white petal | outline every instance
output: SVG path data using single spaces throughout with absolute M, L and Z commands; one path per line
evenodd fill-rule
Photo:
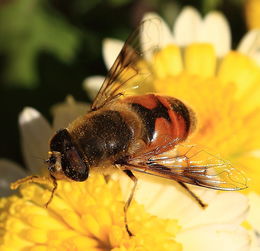
M 26 107 L 20 114 L 19 119 L 20 131 L 22 143 L 22 149 L 24 156 L 25 162 L 30 171 L 35 174 L 39 173 L 47 168 L 46 167 L 43 160 L 47 158 L 47 153 L 49 148 L 48 141 L 52 133 L 51 128 L 46 119 L 35 109 L 30 107 Z
M 179 185 L 174 181 L 169 180 L 157 177 L 135 173 L 138 178 L 137 190 L 134 196 L 134 198 L 138 203 L 143 204 L 146 210 L 150 213 L 154 215 L 158 216 L 162 218 L 167 218 L 178 219 L 181 225 L 189 221 L 196 215 L 203 211 L 196 201 Z M 121 185 L 124 197 L 126 199 L 128 198 L 130 191 L 134 183 L 125 175 L 119 178 Z M 196 193 L 205 203 L 209 203 L 215 196 L 217 192 L 207 189 L 196 189 Z
M 220 225 L 211 225 L 198 228 L 194 228 L 187 231 L 183 231 L 179 234 L 177 234 L 176 238 L 177 242 L 181 242 L 183 246 L 183 251 L 221 251 L 244 251 L 249 250 L 250 246 L 250 239 L 249 235 L 246 230 L 239 226 L 235 225 L 224 225 L 218 224 Z
M 110 69 L 115 61 L 122 48 L 123 48 L 124 42 L 121 41 L 116 39 L 105 39 L 103 42 L 103 55 L 106 67 L 108 68 L 106 69 Z
M 140 35 L 142 50 L 143 51 L 146 58 L 149 59 L 154 51 L 167 45 L 171 43 L 173 43 L 173 36 L 168 26 L 161 17 L 154 13 L 149 13 L 144 16 L 143 21 L 143 26 L 141 26 Z
M 238 192 L 221 192 L 223 193 L 218 193 L 216 197 L 211 201 L 205 209 L 199 212 L 196 216 L 190 219 L 186 223 L 183 227 L 186 228 L 191 228 L 195 226 L 205 225 L 210 224 L 226 224 L 224 223 L 233 224 L 238 224 L 245 220 L 246 214 L 248 210 L 249 206 L 248 205 L 248 201 L 247 197 Z
M 251 224 L 256 231 L 260 234 L 260 195 L 256 193 L 252 192 L 248 195 L 250 207 L 248 218 L 249 223 Z
M 174 34 L 177 44 L 182 45 L 180 46 L 185 46 L 193 42 L 197 42 L 199 38 L 200 28 L 201 30 L 202 19 L 199 13 L 195 8 L 191 7 L 185 7 L 177 18 L 174 27 Z
M 12 161 L 4 159 L 0 159 L 0 174 L 1 172 L 0 179 L 0 196 L 5 196 L 9 195 L 13 193 L 9 187 L 11 182 L 13 182 L 17 180 L 26 176 L 26 173 L 24 169 L 16 163 Z
M 208 14 L 205 18 L 202 26 L 199 40 L 203 42 L 208 42 L 213 44 L 216 50 L 216 52 L 219 57 L 223 57 L 231 48 L 231 34 L 229 25 L 227 19 L 220 13 L 215 11 Z
M 94 99 L 98 92 L 105 78 L 104 76 L 92 76 L 87 78 L 86 78 L 83 83 L 83 88 L 86 90 L 87 94 L 91 99 L 91 100 L 95 100 Z
M 148 212 L 161 218 L 168 218 L 177 219 L 181 226 L 186 229 L 201 225 L 227 223 L 241 223 L 245 218 L 248 207 L 248 201 L 245 196 L 237 192 L 226 192 L 220 193 L 210 189 L 188 186 L 204 203 L 208 204 L 207 209 L 202 209 L 194 199 L 179 185 L 176 182 L 157 177 L 152 177 L 148 175 L 135 173 L 138 178 L 138 183 L 134 198 L 138 203 L 143 204 L 145 208 Z M 127 199 L 131 190 L 133 183 L 126 175 L 122 175 L 119 179 L 121 184 L 122 190 L 125 200 Z
M 260 63 L 260 29 L 256 29 L 258 30 L 252 30 L 247 33 L 243 38 L 240 43 L 237 50 L 249 56 L 254 59 L 259 65 Z
M 78 117 L 85 114 L 89 109 L 89 105 L 86 103 L 80 102 L 76 102 L 72 96 L 67 96 L 65 102 L 56 105 L 52 107 L 51 111 L 54 119 L 53 123 L 53 127 L 55 131 L 56 130 L 67 127 L 70 122 L 71 122 Z

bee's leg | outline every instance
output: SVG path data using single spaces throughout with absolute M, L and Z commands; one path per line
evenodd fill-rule
M 132 188 L 131 192 L 126 203 L 125 202 L 124 211 L 124 216 L 126 231 L 128 232 L 129 236 L 133 236 L 133 235 L 129 229 L 127 219 L 127 211 L 130 205 L 133 198 L 134 194 L 137 184 L 137 182 L 138 180 L 130 170 L 123 170 L 126 174 L 134 183 L 133 187 Z
M 53 187 L 50 198 L 46 204 L 45 203 L 46 209 L 52 200 L 55 192 L 57 188 L 57 182 L 55 177 L 53 176 L 47 177 L 33 176 L 29 176 L 24 178 L 23 178 L 16 181 L 10 184 L 10 188 L 13 190 L 17 189 L 20 185 L 28 183 L 35 183 L 47 185 L 50 185 L 52 180 Z
M 189 189 L 187 185 L 181 182 L 177 182 L 190 194 L 203 209 L 207 207 L 207 204 L 203 202 L 202 201 L 198 196 Z
M 28 183 L 30 183 L 34 182 L 40 184 L 50 184 L 50 180 L 48 176 L 48 178 L 44 177 L 36 176 L 30 176 L 23 178 L 16 181 L 10 184 L 10 188 L 13 190 L 17 189 L 20 185 Z
M 49 199 L 45 205 L 46 209 L 52 200 L 53 198 L 53 197 L 58 185 L 55 177 L 51 175 L 50 178 L 52 179 L 53 183 L 53 188 L 51 192 L 51 195 Z

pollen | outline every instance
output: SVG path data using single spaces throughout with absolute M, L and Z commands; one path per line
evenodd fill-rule
M 145 211 L 143 206 L 133 201 L 127 213 L 128 224 L 133 236 L 130 237 L 126 231 L 124 220 L 124 207 L 125 203 L 122 198 L 120 188 L 118 182 L 112 180 L 106 181 L 102 175 L 98 174 L 94 174 L 84 183 L 62 181 L 58 182 L 58 188 L 48 208 L 44 206 L 50 195 L 51 191 L 46 187 L 37 185 L 32 183 L 24 185 L 20 188 L 20 196 L 14 196 L 0 199 L 0 206 L 1 214 L 0 221 L 0 250 L 69 250 L 115 250 L 119 251 L 130 250 L 170 250 L 177 251 L 182 250 L 182 246 L 174 239 L 180 228 L 176 220 L 165 220 L 149 214 Z

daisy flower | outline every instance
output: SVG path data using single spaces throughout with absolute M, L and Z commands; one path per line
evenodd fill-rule
M 114 174 L 111 179 L 106 180 L 104 176 L 92 172 L 89 179 L 85 182 L 72 182 L 58 181 L 58 189 L 48 207 L 43 207 L 49 198 L 51 189 L 50 185 L 26 184 L 20 188 L 20 194 L 0 199 L 0 250 L 107 250 L 119 251 L 134 250 L 177 250 L 192 251 L 197 250 L 204 251 L 213 250 L 240 251 L 251 250 L 254 238 L 242 224 L 247 219 L 248 201 L 246 196 L 237 192 L 229 192 L 221 193 L 208 189 L 196 188 L 192 189 L 208 206 L 204 210 L 180 187 L 172 181 L 142 175 L 138 175 L 138 184 L 134 199 L 127 213 L 128 226 L 134 235 L 130 237 L 127 233 L 124 222 L 124 206 L 133 184 L 128 178 L 119 172 Z M 209 52 L 214 51 L 208 44 L 194 49 L 194 56 L 189 59 L 181 56 L 180 47 L 188 48 L 190 44 L 198 45 L 187 36 L 181 47 L 181 41 L 176 40 L 166 25 L 162 22 L 162 28 L 167 36 L 159 51 L 150 58 L 153 66 L 154 86 L 161 93 L 162 83 L 167 87 L 168 94 L 173 96 L 171 86 L 177 86 L 179 82 L 172 82 L 171 77 L 178 77 L 182 80 L 184 88 L 188 83 L 184 82 L 187 74 L 187 81 L 202 77 L 205 82 L 199 82 L 206 85 L 209 77 L 213 78 L 217 75 L 209 69 L 201 74 L 203 67 L 198 71 L 196 63 L 196 55 L 206 59 Z M 21 124 L 31 129 L 22 133 L 29 134 L 32 130 L 46 136 L 49 130 L 32 128 L 36 121 L 42 121 L 41 115 L 34 110 L 28 110 L 33 112 L 24 120 L 24 113 L 20 120 Z M 186 10 L 197 14 L 193 16 L 195 24 L 207 27 L 210 32 L 212 25 L 208 27 L 193 9 L 188 8 L 180 15 L 178 23 L 183 23 L 189 28 L 186 21 L 180 21 L 187 16 Z M 226 43 L 218 50 L 219 60 L 230 50 Z M 169 55 L 174 57 L 177 67 L 172 72 L 168 65 Z M 104 47 L 116 50 L 121 42 L 113 43 L 109 39 Z M 189 103 L 188 95 L 182 99 L 195 109 L 200 108 L 196 102 Z M 88 80 L 86 85 L 96 88 L 95 79 L 102 79 L 97 77 Z M 203 121 L 206 111 L 198 109 L 198 118 L 203 118 L 199 128 L 203 125 Z M 114 56 L 106 52 L 105 57 L 108 65 L 110 66 Z M 183 66 L 184 59 L 191 63 L 191 73 Z M 36 146 L 33 142 L 36 136 L 30 137 L 30 144 Z M 244 115 L 251 109 L 249 105 L 244 109 Z M 210 23 L 214 26 L 216 24 L 213 18 Z M 203 105 L 207 107 L 208 98 Z M 177 98 L 182 93 L 178 90 Z M 29 142 L 22 144 L 25 148 Z M 222 23 L 223 31 L 226 26 Z M 30 151 L 36 150 L 31 146 Z M 233 148 L 233 144 L 226 147 Z M 53 120 L 63 122 L 63 119 L 57 120 Z M 229 39 L 223 39 L 229 43 Z M 208 140 L 209 134 L 205 134 Z M 216 139 L 219 135 L 213 135 Z M 27 142 L 24 137 L 23 142 Z M 199 143 L 203 143 L 203 138 Z

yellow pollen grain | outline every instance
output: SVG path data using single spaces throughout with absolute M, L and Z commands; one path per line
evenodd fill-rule
M 245 221 L 241 224 L 245 229 L 249 230 L 253 230 L 253 228 L 251 224 L 247 221 Z

